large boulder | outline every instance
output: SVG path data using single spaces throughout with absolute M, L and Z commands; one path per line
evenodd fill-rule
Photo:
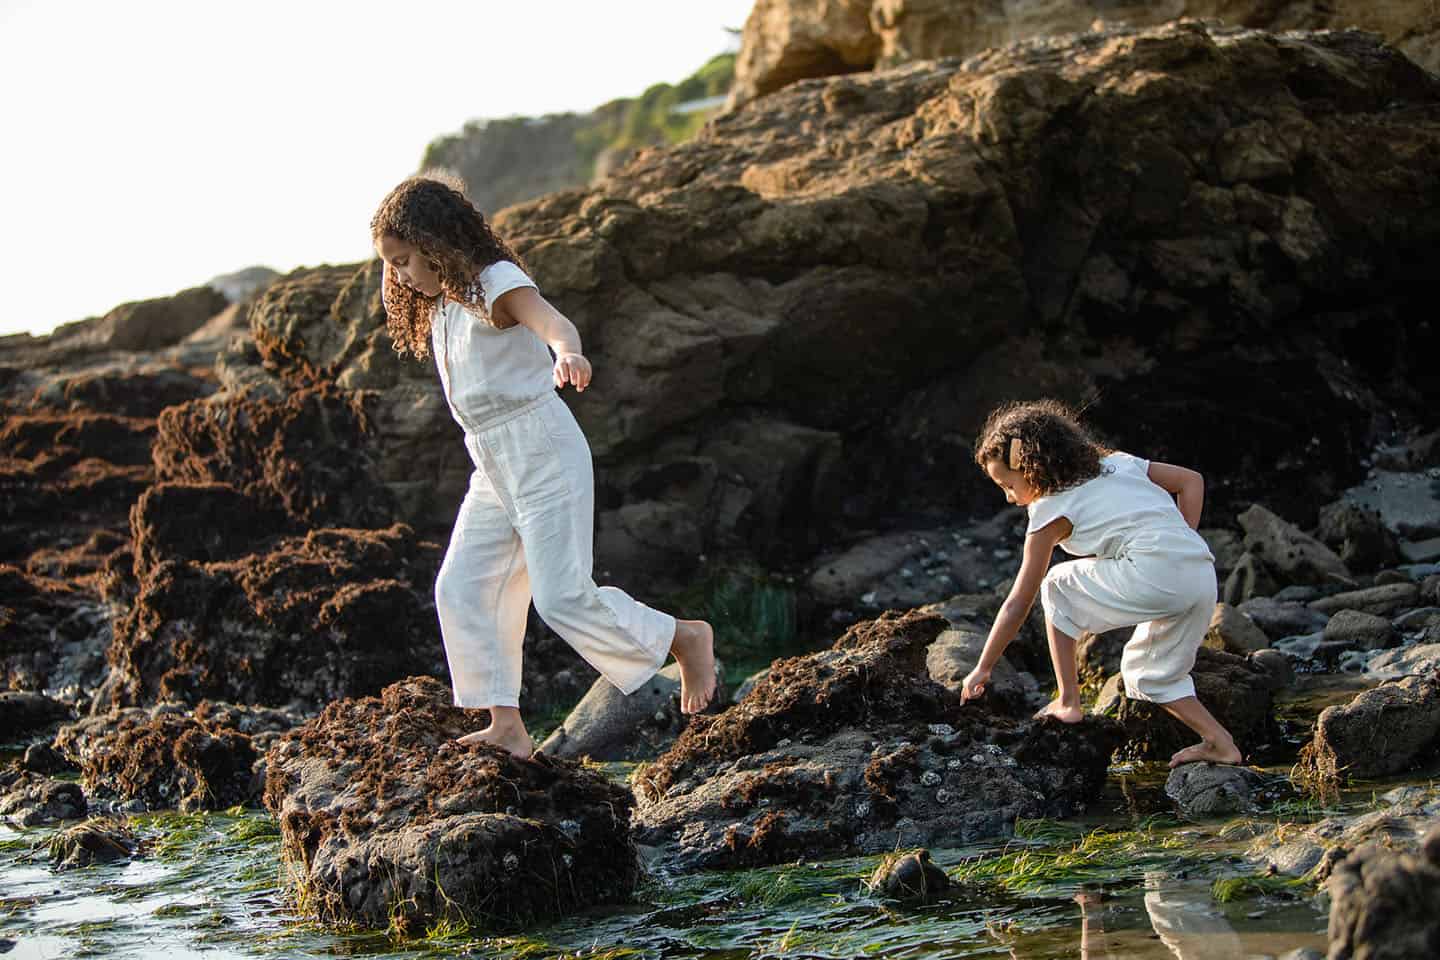
M 1379 512 L 1342 499 L 1326 506 L 1320 512 L 1317 537 L 1338 551 L 1340 558 L 1349 570 L 1359 572 L 1370 572 L 1399 563 L 1402 559 L 1399 542 L 1394 533 L 1386 527 Z
M 1278 731 L 1273 714 L 1274 693 L 1286 683 L 1285 673 L 1275 668 L 1268 659 L 1252 655 L 1244 657 L 1203 647 L 1198 652 L 1192 674 L 1198 699 L 1230 733 L 1243 754 L 1250 757 L 1277 739 Z M 1198 741 L 1195 733 L 1156 704 L 1125 697 L 1122 677 L 1116 675 L 1102 690 L 1095 705 L 1098 712 L 1114 716 L 1125 729 L 1125 738 L 1116 756 L 1132 760 L 1167 760 L 1173 753 Z
M 629 901 L 642 871 L 628 831 L 631 793 L 594 770 L 541 754 L 525 762 L 489 745 L 460 746 L 454 738 L 475 727 L 475 713 L 450 706 L 449 690 L 431 678 L 415 678 L 386 687 L 381 696 L 339 701 L 270 748 L 265 803 L 281 822 L 283 858 L 306 911 L 321 919 L 373 927 L 420 931 L 444 919 L 491 928 L 527 927 L 592 905 Z
M 1312 609 L 1301 601 L 1283 601 L 1270 597 L 1257 597 L 1240 604 L 1236 609 L 1259 627 L 1271 641 L 1293 636 L 1306 635 L 1322 631 L 1329 619 L 1329 615 Z
M 1390 615 L 1418 604 L 1420 591 L 1418 585 L 1408 582 L 1384 584 L 1354 591 L 1346 591 L 1311 601 L 1308 606 L 1315 611 L 1329 615 L 1348 610 L 1362 612 L 1374 615 Z
M 1167 777 L 1165 792 L 1176 804 L 1182 814 L 1192 817 L 1220 816 L 1254 812 L 1257 806 L 1255 795 L 1263 782 L 1258 773 L 1244 767 L 1206 763 L 1188 763 L 1174 769 Z
M 696 718 L 669 751 L 637 773 L 635 831 L 639 842 L 659 847 L 670 860 L 689 866 L 774 864 L 802 856 L 884 851 L 942 842 L 951 845 L 1007 833 L 1017 817 L 1072 815 L 1098 795 L 1116 733 L 1111 722 L 1095 717 L 1073 726 L 1051 721 L 1015 721 L 993 713 L 983 701 L 961 707 L 957 695 L 930 678 L 925 654 L 949 624 L 933 612 L 888 613 L 850 628 L 828 651 L 778 661 L 742 701 L 718 716 Z
M 1222 650 L 1243 656 L 1270 647 L 1270 639 L 1262 628 L 1246 614 L 1227 603 L 1216 604 L 1206 636 L 1205 645 L 1210 648 Z
M 1284 584 L 1354 584 L 1350 572 L 1338 555 L 1319 541 L 1257 503 L 1239 515 L 1238 520 L 1245 532 L 1245 546 L 1262 560 L 1270 571 Z
M 227 307 L 229 302 L 224 294 L 207 285 L 182 291 L 172 296 L 122 304 L 101 317 L 63 325 L 52 335 L 52 342 L 68 350 L 93 350 L 106 349 L 130 351 L 152 350 L 177 343 Z
M 1327 707 L 1318 717 L 1312 739 L 1301 751 L 1297 772 L 1320 791 L 1329 791 L 1346 779 L 1369 779 L 1405 771 L 1440 748 L 1440 673 L 1401 678 L 1360 693 L 1347 704 Z

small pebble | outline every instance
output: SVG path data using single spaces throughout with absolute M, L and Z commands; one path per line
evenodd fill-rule
M 920 781 L 923 786 L 935 786 L 942 782 L 942 776 L 934 771 L 928 770 L 921 774 Z
M 938 736 L 946 736 L 953 735 L 955 731 L 951 725 L 942 723 L 929 724 L 928 729 L 931 734 Z

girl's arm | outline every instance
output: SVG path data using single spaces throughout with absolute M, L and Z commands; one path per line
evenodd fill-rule
M 1195 470 L 1166 463 L 1151 461 L 1147 474 L 1149 479 L 1176 497 L 1177 506 L 1186 522 L 1192 529 L 1198 529 L 1202 513 L 1204 497 L 1204 480 L 1202 475 Z
M 977 665 L 965 679 L 962 686 L 962 701 L 967 701 L 982 694 L 994 667 L 1027 618 L 1049 566 L 1054 547 L 1072 533 L 1072 525 L 1067 518 L 1060 517 L 1038 530 L 1028 534 L 1025 540 L 1021 566 L 1013 584 L 994 621 Z
M 580 337 L 573 323 L 543 298 L 535 288 L 526 286 L 513 289 L 501 295 L 491 307 L 496 325 L 505 328 L 518 323 L 532 330 L 555 354 L 554 381 L 557 388 L 571 382 L 581 392 L 590 384 L 592 370 L 589 361 L 583 356 Z

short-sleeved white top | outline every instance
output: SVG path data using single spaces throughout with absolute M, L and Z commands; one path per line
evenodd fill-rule
M 432 349 L 453 417 L 465 429 L 471 432 L 554 390 L 551 352 L 531 329 L 519 324 L 502 331 L 467 311 L 462 304 L 442 298 L 432 317 Z M 478 276 L 487 307 L 492 308 L 501 295 L 519 287 L 539 288 L 514 262 L 503 260 L 488 265 Z
M 1071 535 L 1059 544 L 1066 552 L 1076 556 L 1115 557 L 1127 552 L 1163 553 L 1175 556 L 1213 559 L 1205 540 L 1186 523 L 1171 494 L 1148 478 L 1149 461 L 1117 451 L 1101 459 L 1101 474 L 1068 489 L 1035 499 L 1027 507 L 1029 518 L 1027 533 L 1037 531 L 1062 516 L 1069 520 L 1073 528 Z

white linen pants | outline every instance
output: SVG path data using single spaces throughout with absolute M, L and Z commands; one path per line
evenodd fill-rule
M 1213 562 L 1207 557 L 1175 557 L 1160 553 L 1129 552 L 1113 558 L 1090 557 L 1057 564 L 1049 570 L 1041 586 L 1041 601 L 1047 621 L 1062 633 L 1077 639 L 1084 632 L 1100 633 L 1134 625 L 1136 629 L 1122 651 L 1121 670 L 1127 697 L 1161 704 L 1196 695 L 1191 671 L 1215 608 L 1217 588 Z
M 456 705 L 464 707 L 519 706 L 523 638 L 531 595 L 540 617 L 611 683 L 628 695 L 648 680 L 665 663 L 675 631 L 675 618 L 640 603 L 618 588 L 597 586 L 592 577 L 594 497 L 593 467 L 588 443 L 565 403 L 552 392 L 465 435 L 465 443 L 475 467 L 435 583 L 435 597 Z

